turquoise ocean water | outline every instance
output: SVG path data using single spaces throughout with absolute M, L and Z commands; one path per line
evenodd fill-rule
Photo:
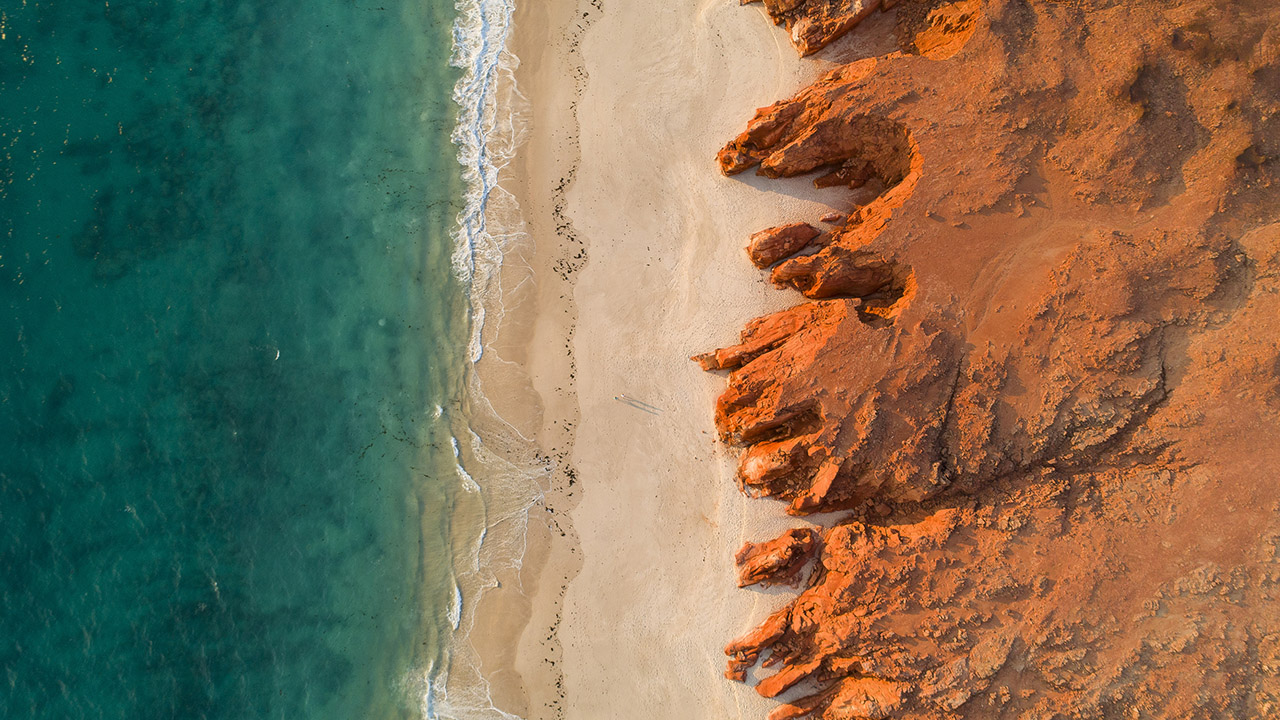
M 458 112 L 451 95 L 462 71 L 449 65 L 456 10 L 450 0 L 0 0 L 0 655 L 0 716 L 11 718 L 408 718 L 426 714 L 426 677 L 444 663 L 458 609 L 452 568 L 461 490 L 454 455 L 469 333 L 467 287 L 452 267 L 467 189 L 451 138 Z

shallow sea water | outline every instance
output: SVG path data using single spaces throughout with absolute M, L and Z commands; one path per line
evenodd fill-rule
M 450 135 L 457 111 L 449 96 L 459 71 L 449 67 L 453 0 L 118 0 L 88 2 L 0 0 L 0 569 L 0 716 L 11 718 L 397 718 L 420 716 L 424 669 L 439 666 L 450 631 L 452 510 L 459 491 L 452 450 L 468 332 L 465 290 L 450 271 L 451 238 L 464 190 Z

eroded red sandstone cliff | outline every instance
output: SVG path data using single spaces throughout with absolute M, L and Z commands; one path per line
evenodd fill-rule
M 929 3 L 895 0 L 762 0 L 766 11 L 774 23 L 785 28 L 793 44 L 802 55 L 809 55 L 820 50 L 855 27 L 878 10 L 898 9 L 900 17 L 909 26 L 903 35 L 905 44 L 909 49 L 929 57 L 944 58 L 954 54 L 972 31 L 980 6 L 979 0 L 966 0 L 944 3 Z M 761 0 L 740 0 L 745 5 Z
M 728 388 L 716 403 L 720 439 L 743 447 L 738 476 L 744 493 L 781 498 L 794 515 L 843 509 L 848 515 L 816 541 L 818 564 L 802 593 L 729 648 L 729 677 L 745 681 L 762 662 L 761 694 L 786 700 L 770 718 L 1264 718 L 1280 714 L 1280 615 L 1274 603 L 1280 572 L 1280 481 L 1280 125 L 1280 6 L 1256 0 L 1211 7 L 1189 2 L 965 2 L 901 2 L 893 11 L 901 53 L 840 65 L 790 99 L 762 109 L 718 157 L 725 175 L 753 169 L 769 178 L 811 175 L 819 186 L 851 188 L 833 210 L 849 217 L 825 235 L 765 236 L 750 259 L 810 300 L 748 324 L 736 345 L 695 357 L 707 370 L 728 371 Z M 880 3 L 778 0 L 765 6 L 806 54 L 840 36 Z M 760 577 L 793 564 L 765 551 Z M 787 535 L 766 547 L 794 547 Z

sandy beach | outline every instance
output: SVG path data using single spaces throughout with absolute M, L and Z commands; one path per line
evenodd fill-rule
M 521 59 L 516 79 L 526 105 L 527 139 L 502 182 L 518 198 L 529 233 L 528 279 L 506 303 L 509 310 L 490 352 L 505 361 L 491 375 L 512 375 L 533 388 L 497 409 L 535 437 L 560 470 L 547 490 L 545 508 L 531 513 L 528 553 L 518 579 L 485 596 L 473 635 L 497 709 L 526 718 L 762 717 L 773 705 L 750 688 L 724 679 L 722 645 L 776 608 L 784 591 L 739 591 L 735 586 L 731 554 L 746 540 L 765 539 L 796 523 L 773 503 L 747 501 L 731 479 L 736 455 L 715 442 L 711 411 L 724 379 L 702 372 L 688 356 L 735 340 L 737 329 L 754 316 L 795 304 L 799 294 L 774 290 L 741 251 L 749 234 L 762 227 L 818 215 L 829 210 L 806 180 L 761 183 L 753 176 L 728 180 L 717 173 L 713 155 L 758 108 L 810 82 L 828 63 L 797 61 L 784 36 L 750 9 L 722 0 L 665 7 L 561 2 L 520 4 L 510 50 Z M 523 623 L 518 646 L 510 642 Z
M 470 638 L 485 690 L 464 718 L 763 718 L 777 705 L 752 689 L 799 703 L 783 713 L 823 710 L 878 717 L 1270 717 L 1278 695 L 1255 650 L 1274 640 L 1274 511 L 1265 510 L 1260 448 L 1275 447 L 1275 250 L 1274 79 L 1280 71 L 1271 9 L 1243 7 L 1190 26 L 1194 2 L 1089 10 L 995 1 L 903 2 L 803 61 L 759 4 L 706 0 L 661 5 L 588 0 L 520 4 L 509 48 L 519 59 L 513 96 L 525 141 L 502 176 L 528 231 L 504 255 L 502 320 L 480 366 L 484 393 L 548 472 L 517 517 L 490 503 L 490 539 L 520 530 L 522 565 L 491 564 L 500 586 L 480 600 Z M 735 487 L 735 452 L 717 443 L 712 410 L 726 378 L 702 371 L 688 356 L 731 344 L 749 319 L 801 303 L 799 293 L 772 288 L 742 250 L 754 230 L 850 210 L 869 175 L 871 197 L 811 255 L 779 264 L 776 276 L 822 300 L 774 322 L 804 322 L 764 355 L 729 353 L 707 365 L 734 368 L 718 430 L 751 446 L 753 486 L 796 502 L 793 511 L 830 510 L 818 557 L 824 568 L 801 592 L 736 590 L 732 555 L 744 541 L 767 540 L 800 523 L 771 500 L 746 500 Z M 761 107 L 780 101 L 722 157 L 727 172 L 762 167 L 791 181 L 720 175 L 715 155 Z M 773 9 L 808 45 L 831 4 Z M 721 648 L 779 609 L 788 624 L 744 642 L 730 683 Z M 805 172 L 840 165 L 840 189 L 815 190 Z M 790 450 L 755 430 L 792 431 L 796 408 L 809 408 Z M 755 666 L 761 656 L 782 663 L 776 675 Z

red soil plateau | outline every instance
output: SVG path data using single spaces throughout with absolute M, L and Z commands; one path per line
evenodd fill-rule
M 758 692 L 781 702 L 769 718 L 882 719 L 1280 718 L 1280 193 L 1280 2 L 1256 0 L 1209 4 L 1184 0 L 764 0 L 765 9 L 803 53 L 841 53 L 841 34 L 893 28 L 899 50 L 839 66 L 793 97 L 761 110 L 717 158 L 726 176 L 752 169 L 768 177 L 812 176 L 819 187 L 848 186 L 848 204 L 832 207 L 823 232 L 816 216 L 755 235 L 749 258 L 806 301 L 748 324 L 738 345 L 695 357 L 707 370 L 730 371 L 714 415 L 722 441 L 742 448 L 738 483 L 749 496 L 778 498 L 793 515 L 825 514 L 822 527 L 743 547 L 738 556 L 741 584 L 799 581 L 801 590 L 756 629 L 728 645 L 730 679 L 755 681 Z

